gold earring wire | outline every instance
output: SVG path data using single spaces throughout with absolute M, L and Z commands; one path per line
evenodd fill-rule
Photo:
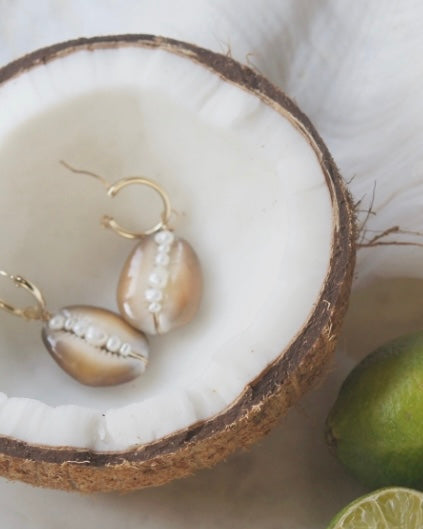
M 152 189 L 158 193 L 163 203 L 163 210 L 161 216 L 161 220 L 151 228 L 142 232 L 136 232 L 125 229 L 112 217 L 105 215 L 102 220 L 102 225 L 112 230 L 119 235 L 125 238 L 132 239 L 142 238 L 167 228 L 172 212 L 170 200 L 168 195 L 160 185 L 153 181 L 143 177 L 129 177 L 121 179 L 113 184 L 108 183 L 102 176 L 90 171 L 76 169 L 66 162 L 62 161 L 60 163 L 66 168 L 71 171 L 78 174 L 82 174 L 94 177 L 98 180 L 106 187 L 108 196 L 112 198 L 116 196 L 122 189 L 131 185 L 143 185 Z
M 47 321 L 51 316 L 47 309 L 45 300 L 41 292 L 34 284 L 22 277 L 9 274 L 6 271 L 0 270 L 0 276 L 4 277 L 12 281 L 18 288 L 22 288 L 31 294 L 36 299 L 36 305 L 22 308 L 18 308 L 2 299 L 0 299 L 0 308 L 16 316 L 29 320 L 38 320 Z

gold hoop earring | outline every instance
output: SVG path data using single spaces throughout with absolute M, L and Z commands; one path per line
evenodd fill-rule
M 143 334 L 132 327 L 118 315 L 108 310 L 89 306 L 76 306 L 66 307 L 53 314 L 47 310 L 45 299 L 37 286 L 21 276 L 14 276 L 0 269 L 0 276 L 13 282 L 18 288 L 22 288 L 31 294 L 36 300 L 36 305 L 22 308 L 17 307 L 0 298 L 0 308 L 16 316 L 29 320 L 37 320 L 43 322 L 42 339 L 48 351 L 61 368 L 82 384 L 93 386 L 108 386 L 120 384 L 134 379 L 144 372 L 148 363 L 149 349 L 147 339 Z
M 118 224 L 114 218 L 106 215 L 102 220 L 102 224 L 106 227 L 111 229 L 117 234 L 125 238 L 132 239 L 140 239 L 146 236 L 154 234 L 162 230 L 167 230 L 171 214 L 171 207 L 170 200 L 167 194 L 157 183 L 142 177 L 130 177 L 122 179 L 108 187 L 107 193 L 109 197 L 114 198 L 123 189 L 131 185 L 143 185 L 152 189 L 158 193 L 163 203 L 163 210 L 161 216 L 161 220 L 151 228 L 142 232 L 135 232 L 127 230 Z
M 143 185 L 155 190 L 162 200 L 163 208 L 160 221 L 147 231 L 133 232 L 122 227 L 112 217 L 104 216 L 102 224 L 124 238 L 140 240 L 128 257 L 120 276 L 117 292 L 117 299 L 120 312 L 123 318 L 134 327 L 148 334 L 162 334 L 191 321 L 197 312 L 202 294 L 202 273 L 198 257 L 190 244 L 184 239 L 177 237 L 169 225 L 171 210 L 170 198 L 158 183 L 143 177 L 134 177 L 124 178 L 111 185 L 101 176 L 89 171 L 76 169 L 62 161 L 65 167 L 75 173 L 89 175 L 100 181 L 106 187 L 108 195 L 113 198 L 124 188 L 131 185 Z

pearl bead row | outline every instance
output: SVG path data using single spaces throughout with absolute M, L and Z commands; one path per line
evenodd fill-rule
M 170 258 L 169 254 L 175 238 L 174 234 L 167 230 L 162 230 L 154 235 L 154 240 L 157 245 L 157 252 L 155 258 L 155 266 L 150 274 L 148 279 L 149 287 L 145 292 L 145 298 L 148 303 L 148 311 L 154 314 L 160 313 L 163 307 L 162 302 L 164 296 L 163 291 L 168 282 L 169 276 L 168 266 L 170 262 Z
M 122 341 L 118 336 L 114 335 L 109 336 L 104 330 L 91 324 L 87 319 L 83 318 L 68 317 L 60 313 L 55 315 L 49 320 L 48 325 L 51 330 L 58 331 L 64 331 L 72 333 L 85 341 L 89 344 L 96 347 L 105 348 L 109 353 L 118 354 L 124 357 L 128 357 L 133 352 L 130 344 Z

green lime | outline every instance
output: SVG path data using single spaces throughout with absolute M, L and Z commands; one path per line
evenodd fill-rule
M 399 338 L 379 348 L 363 360 L 349 375 L 342 386 L 336 402 L 327 419 L 326 438 L 339 460 L 359 479 L 373 488 L 394 485 L 423 489 L 423 331 Z
M 378 490 L 354 501 L 341 511 L 334 519 L 327 529 L 423 529 L 423 494 L 413 490 L 395 487 Z

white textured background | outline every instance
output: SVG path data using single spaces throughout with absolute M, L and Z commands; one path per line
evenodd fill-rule
M 375 189 L 374 212 L 367 225 L 369 232 L 399 225 L 406 230 L 423 231 L 423 97 L 422 35 L 423 5 L 419 0 L 185 0 L 0 0 L 0 65 L 42 46 L 80 36 L 125 33 L 152 33 L 182 39 L 225 53 L 230 49 L 234 58 L 251 64 L 287 92 L 311 118 L 328 145 L 356 200 L 362 199 L 362 210 L 368 207 Z M 109 495 L 83 496 L 33 488 L 17 483 L 0 482 L 0 524 L 6 529 L 92 528 L 198 528 L 323 529 L 336 510 L 364 491 L 328 454 L 323 439 L 323 423 L 343 376 L 361 356 L 382 340 L 406 330 L 423 327 L 423 288 L 417 278 L 423 278 L 423 249 L 403 246 L 361 250 L 357 271 L 357 285 L 371 285 L 355 294 L 333 371 L 317 392 L 307 397 L 267 439 L 248 453 L 237 455 L 214 469 L 155 490 L 142 491 L 126 496 Z

